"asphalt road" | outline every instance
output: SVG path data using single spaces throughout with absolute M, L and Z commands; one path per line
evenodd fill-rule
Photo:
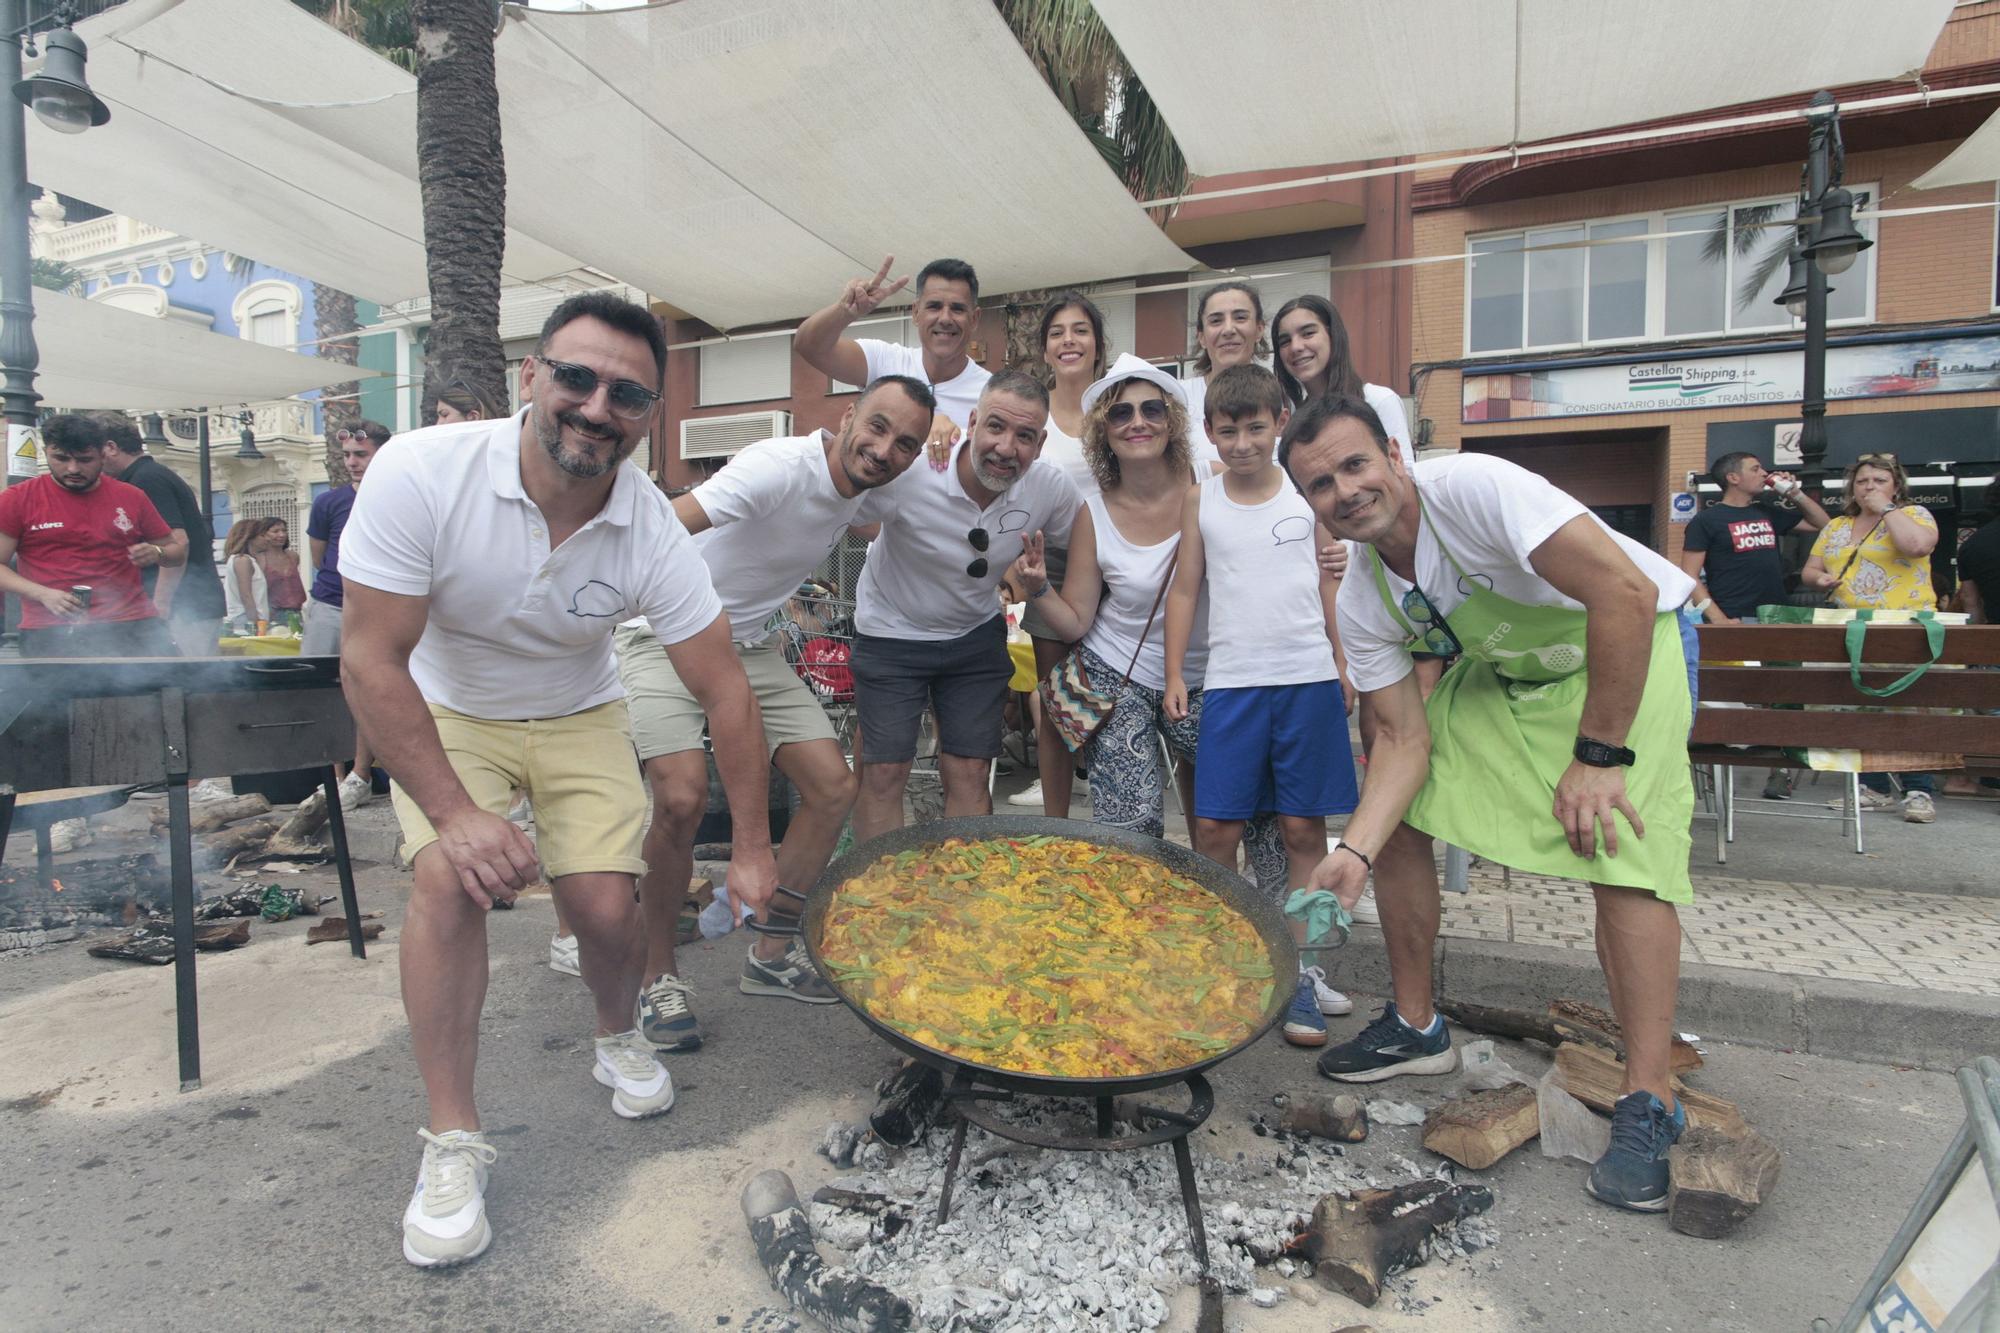
M 481 1099 L 500 1157 L 489 1196 L 497 1240 L 486 1258 L 459 1272 L 421 1273 L 401 1261 L 398 1225 L 418 1161 L 422 1101 L 395 998 L 395 949 L 405 877 L 376 866 L 362 873 L 363 906 L 387 909 L 389 932 L 362 964 L 332 945 L 305 949 L 302 923 L 255 927 L 248 949 L 202 959 L 206 1087 L 190 1096 L 173 1092 L 171 970 L 97 961 L 73 945 L 0 960 L 0 1250 L 0 1328 L 30 1330 L 125 1325 L 158 1329 L 639 1327 L 674 1331 L 749 1326 L 770 1298 L 735 1204 L 743 1180 L 766 1165 L 790 1169 L 804 1194 L 833 1173 L 812 1151 L 828 1121 L 865 1112 L 869 1086 L 895 1059 L 849 1012 L 737 994 L 738 943 L 691 947 L 683 959 L 710 1042 L 672 1063 L 680 1102 L 666 1118 L 636 1124 L 615 1119 L 589 1073 L 589 1005 L 580 984 L 543 966 L 552 913 L 545 899 L 491 920 L 492 983 L 482 1028 Z M 1696 1085 L 1732 1099 L 1786 1154 L 1777 1196 L 1731 1241 L 1699 1241 L 1670 1232 L 1663 1220 L 1612 1213 L 1581 1193 L 1582 1166 L 1521 1150 L 1489 1172 L 1499 1247 L 1412 1275 L 1424 1312 L 1362 1311 L 1331 1292 L 1266 1311 L 1233 1300 L 1231 1326 L 1249 1330 L 1586 1328 L 1785 1331 L 1842 1311 L 1960 1122 L 1957 1094 L 1946 1076 L 1714 1045 Z M 1217 1071 L 1220 1107 L 1198 1154 L 1254 1145 L 1244 1127 L 1275 1092 L 1315 1085 L 1309 1057 L 1270 1038 Z M 1420 1153 L 1416 1129 L 1380 1128 L 1355 1154 L 1367 1162 Z M 1433 1103 L 1455 1083 L 1402 1079 L 1382 1094 Z M 1527 1047 L 1506 1054 L 1531 1076 L 1546 1063 Z M 1365 1010 L 1334 1025 L 1336 1038 L 1361 1024 Z

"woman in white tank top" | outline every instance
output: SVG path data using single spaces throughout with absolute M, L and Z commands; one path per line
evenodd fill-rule
M 1165 780 L 1157 734 L 1181 760 L 1182 776 L 1190 782 L 1199 729 L 1198 706 L 1179 722 L 1168 720 L 1161 705 L 1165 686 L 1164 595 L 1179 545 L 1180 522 L 1187 489 L 1195 479 L 1189 458 L 1186 409 L 1177 379 L 1129 353 L 1084 393 L 1083 449 L 1100 486 L 1071 531 L 1067 570 L 1059 590 L 1049 584 L 1039 537 L 1031 539 L 1012 573 L 1056 632 L 1072 642 L 1093 686 L 1116 693 L 1115 711 L 1077 757 L 1088 770 L 1095 820 L 1159 837 L 1163 833 Z M 1257 833 L 1251 857 L 1261 885 L 1270 875 L 1281 889 L 1287 868 L 1274 824 Z M 1196 679 L 1207 648 L 1200 618 L 1188 652 L 1189 673 Z

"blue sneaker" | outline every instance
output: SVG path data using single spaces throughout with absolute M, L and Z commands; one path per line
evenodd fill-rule
M 1633 1211 L 1660 1212 L 1668 1209 L 1669 1169 L 1668 1149 L 1686 1130 L 1686 1108 L 1678 1103 L 1670 1115 L 1656 1094 L 1640 1091 L 1618 1099 L 1613 1110 L 1610 1147 L 1592 1170 L 1585 1185 L 1589 1194 L 1611 1205 Z
M 1318 1062 L 1319 1072 L 1330 1079 L 1358 1083 L 1381 1081 L 1402 1074 L 1447 1074 L 1458 1066 L 1445 1023 L 1434 1017 L 1432 1030 L 1420 1032 L 1404 1021 L 1391 1001 L 1356 1037 L 1323 1053 Z
M 1286 1041 L 1297 1046 L 1314 1047 L 1324 1045 L 1327 1040 L 1328 1029 L 1317 998 L 1313 976 L 1302 971 L 1299 976 L 1293 999 L 1287 1010 L 1283 1025 L 1283 1034 Z

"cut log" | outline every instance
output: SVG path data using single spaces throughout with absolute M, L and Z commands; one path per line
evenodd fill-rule
M 1362 1101 L 1354 1095 L 1314 1093 L 1301 1096 L 1287 1096 L 1279 1107 L 1278 1125 L 1282 1129 L 1343 1142 L 1362 1142 L 1368 1135 L 1368 1119 Z
M 875 1219 L 874 1236 L 878 1241 L 894 1236 L 913 1220 L 912 1205 L 878 1193 L 854 1191 L 828 1185 L 816 1190 L 812 1202 L 834 1206 L 848 1212 L 860 1213 Z
M 1622 1028 L 1615 1016 L 1601 1007 L 1572 999 L 1560 998 L 1549 1003 L 1548 1013 L 1551 1024 L 1562 1040 L 1579 1041 L 1610 1048 L 1622 1058 L 1624 1054 Z M 1671 1044 L 1670 1071 L 1677 1075 L 1701 1068 L 1704 1062 L 1700 1054 L 1691 1044 L 1676 1036 Z
M 1690 1127 L 1670 1150 L 1669 1221 L 1674 1230 L 1701 1238 L 1722 1238 L 1734 1231 L 1772 1192 L 1780 1174 L 1780 1156 L 1775 1146 L 1754 1130 L 1734 1139 L 1707 1128 Z
M 274 818 L 262 818 L 231 826 L 195 839 L 199 855 L 216 865 L 224 864 L 234 857 L 254 850 L 262 851 L 280 829 L 281 821 Z
M 296 806 L 270 838 L 269 850 L 275 854 L 300 855 L 322 850 L 318 844 L 317 833 L 329 820 L 324 791 L 316 790 Z
M 915 1315 L 911 1305 L 886 1288 L 850 1270 L 827 1265 L 815 1249 L 810 1223 L 788 1175 L 774 1168 L 760 1173 L 745 1186 L 740 1202 L 761 1262 L 775 1289 L 795 1308 L 839 1333 L 874 1333 L 911 1328 Z
M 1382 1284 L 1391 1273 L 1425 1262 L 1425 1241 L 1439 1228 L 1492 1207 L 1492 1191 L 1477 1184 L 1455 1184 L 1432 1178 L 1405 1183 L 1390 1189 L 1360 1191 L 1352 1199 L 1330 1194 L 1319 1200 L 1307 1229 L 1292 1247 L 1315 1264 L 1314 1277 L 1367 1308 L 1375 1305 L 1382 1293 Z
M 1441 999 L 1436 1004 L 1438 1011 L 1465 1028 L 1489 1035 L 1540 1042 L 1553 1048 L 1568 1040 L 1607 1047 L 1623 1058 L 1622 1032 L 1615 1018 L 1600 1007 L 1574 1000 L 1560 998 L 1551 1002 L 1546 1013 Z M 1678 1074 L 1702 1067 L 1702 1058 L 1690 1044 L 1676 1037 L 1673 1044 L 1670 1071 Z
M 1565 1090 L 1588 1106 L 1607 1114 L 1611 1113 L 1624 1076 L 1622 1062 L 1604 1048 L 1578 1043 L 1565 1043 L 1556 1050 L 1555 1063 Z M 1727 1100 L 1686 1087 L 1677 1076 L 1671 1080 L 1676 1097 L 1686 1107 L 1690 1125 L 1712 1128 L 1728 1137 L 1739 1138 L 1750 1132 L 1738 1108 Z
M 209 832 L 239 820 L 267 813 L 273 808 L 264 795 L 254 793 L 192 804 L 190 822 L 192 831 L 197 834 Z M 149 816 L 155 836 L 163 836 L 170 817 L 163 804 L 152 809 Z
M 346 917 L 332 915 L 316 923 L 307 931 L 306 945 L 328 942 L 345 941 L 348 936 Z M 361 934 L 364 941 L 372 940 L 383 934 L 384 926 L 380 921 L 364 921 L 361 926 Z
M 1424 1123 L 1423 1146 L 1466 1167 L 1482 1171 L 1539 1134 L 1539 1117 L 1536 1088 L 1513 1083 L 1503 1088 L 1476 1092 L 1441 1105 L 1430 1112 Z
M 870 1128 L 881 1142 L 894 1147 L 908 1147 L 918 1142 L 934 1121 L 943 1103 L 944 1080 L 941 1071 L 913 1059 L 908 1061 L 876 1087 L 881 1098 L 869 1117 Z

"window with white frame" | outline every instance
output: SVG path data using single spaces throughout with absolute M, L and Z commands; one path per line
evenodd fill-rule
M 304 293 L 297 284 L 280 279 L 263 279 L 245 286 L 233 299 L 231 313 L 241 338 L 267 346 L 292 348 L 299 340 L 298 331 L 304 311 Z
M 1800 327 L 1775 300 L 1785 287 L 1797 203 L 1793 196 L 1776 197 L 1467 237 L 1466 352 L 1473 355 L 1786 330 Z M 1829 286 L 1828 315 L 1831 323 L 1862 323 L 1873 319 L 1876 251 L 1869 249 Z M 1857 205 L 1874 199 L 1875 186 L 1855 187 Z M 1872 239 L 1874 222 L 1863 213 L 1856 226 Z M 1660 242 L 1640 240 L 1649 233 L 1666 235 Z
M 1203 294 L 1214 286 L 1233 281 L 1243 281 L 1257 292 L 1267 323 L 1274 320 L 1278 311 L 1285 303 L 1298 296 L 1314 295 L 1327 300 L 1331 291 L 1328 256 L 1314 255 L 1274 263 L 1243 267 L 1231 273 L 1215 275 L 1213 281 L 1196 283 L 1188 291 L 1187 313 L 1190 355 L 1197 351 L 1199 345 L 1195 333 L 1199 303 Z
M 708 344 L 699 348 L 699 405 L 706 406 L 791 398 L 792 335 L 786 333 Z

